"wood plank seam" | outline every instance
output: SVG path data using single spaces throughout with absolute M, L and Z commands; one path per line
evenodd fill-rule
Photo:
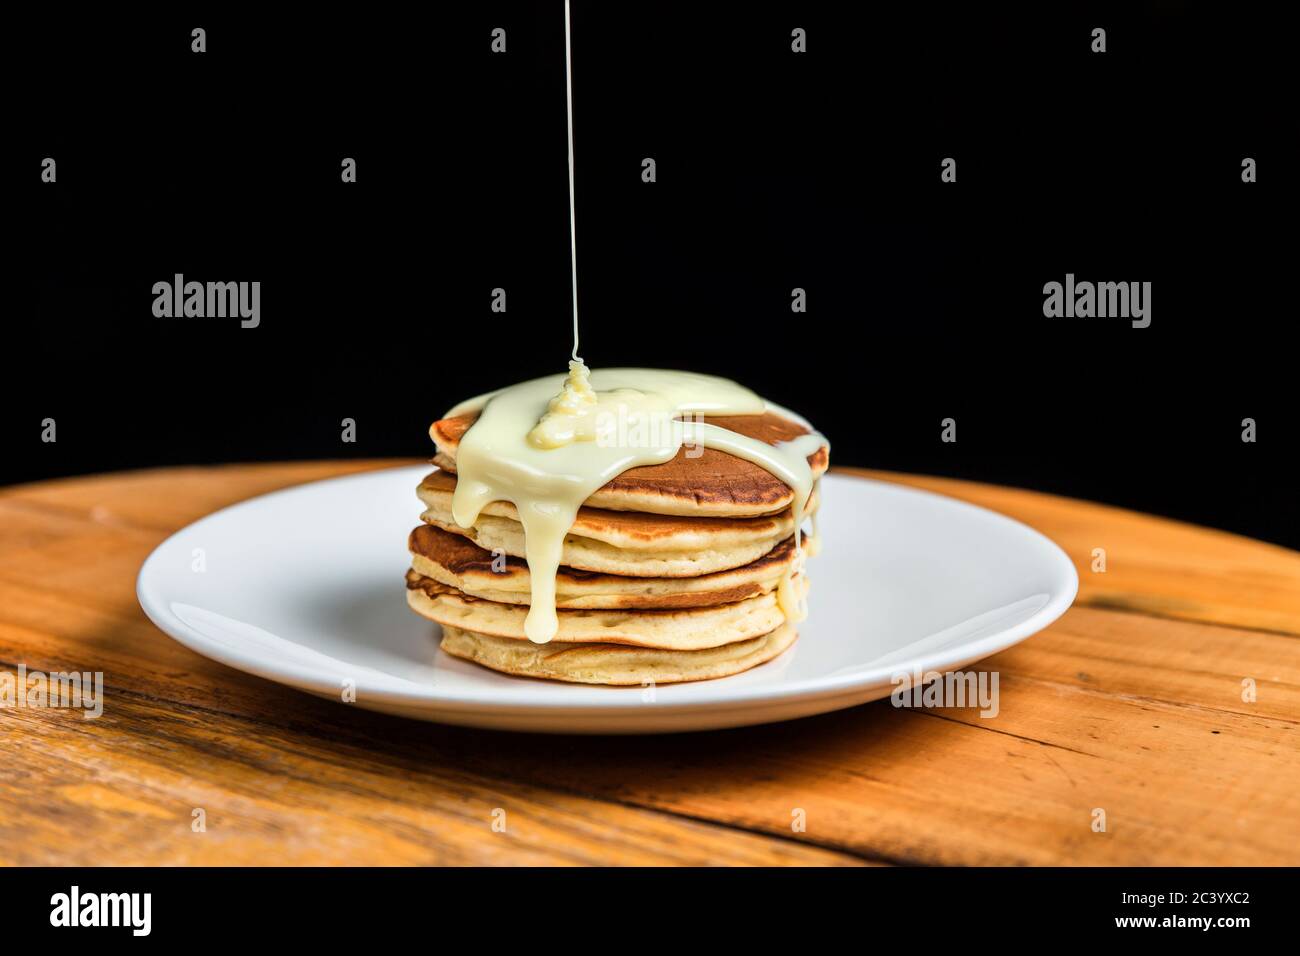
M 1096 688 L 1052 681 L 1019 672 L 1005 671 L 1014 675 L 1017 682 L 1029 683 L 1066 692 L 1124 703 L 1157 705 L 1162 708 L 1174 710 L 1192 710 L 1208 714 L 1300 725 L 1300 720 L 1279 716 L 1271 713 L 1266 715 L 1204 705 L 1195 702 L 1101 690 Z M 943 717 L 954 722 L 989 730 L 1029 742 L 1093 757 L 1097 755 L 1024 736 L 1001 731 L 981 723 L 977 723 L 930 711 L 920 710 L 920 714 Z
M 960 719 L 933 709 L 904 708 L 906 712 L 919 716 L 936 718 L 964 726 L 987 731 L 1050 749 L 1063 751 L 1096 759 L 1106 759 L 1099 755 L 1058 744 L 1019 734 L 1012 733 L 992 726 L 985 722 L 979 723 Z M 1050 682 L 1042 681 L 1017 675 L 1017 679 L 1053 686 L 1067 686 L 1065 685 L 1054 685 Z
M 1194 618 L 1162 613 L 1154 609 L 1132 605 L 1105 595 L 1080 598 L 1078 596 L 1071 607 L 1083 607 L 1111 613 L 1125 614 L 1179 623 L 1194 623 L 1199 625 L 1245 631 L 1290 639 L 1300 638 L 1300 622 L 1295 631 L 1283 630 L 1244 624 Z

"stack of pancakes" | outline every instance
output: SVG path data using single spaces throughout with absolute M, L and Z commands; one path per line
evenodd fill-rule
M 717 678 L 737 673 L 775 658 L 798 636 L 777 601 L 777 584 L 792 569 L 795 595 L 807 589 L 794 539 L 793 489 L 760 466 L 717 450 L 683 447 L 672 461 L 625 471 L 588 498 L 566 538 L 556 585 L 558 633 L 547 645 L 530 643 L 523 630 L 531 588 L 522 528 L 514 505 L 501 501 L 487 505 L 472 528 L 459 528 L 452 516 L 457 446 L 476 417 L 475 413 L 436 421 L 429 431 L 437 446 L 436 470 L 423 480 L 417 492 L 426 509 L 408 541 L 413 565 L 407 576 L 408 602 L 416 612 L 442 625 L 444 652 L 511 674 L 593 684 L 638 685 Z M 762 415 L 707 418 L 714 425 L 773 444 L 807 433 L 805 426 L 769 411 Z M 807 459 L 816 478 L 826 470 L 830 452 L 824 446 Z M 801 518 L 811 516 L 818 503 L 815 490 Z

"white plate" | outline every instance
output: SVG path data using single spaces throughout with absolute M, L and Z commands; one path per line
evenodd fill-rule
M 415 466 L 315 482 L 239 503 L 194 523 L 163 542 L 143 565 L 136 590 L 143 609 L 162 630 L 196 652 L 243 671 L 342 702 L 345 681 L 355 688 L 355 706 L 445 723 L 536 732 L 633 733 L 711 729 L 785 720 L 847 707 L 890 695 L 899 673 L 955 670 L 1027 638 L 1062 615 L 1077 593 L 1077 576 L 1071 561 L 1053 542 L 1018 522 L 975 506 L 896 485 L 832 474 L 822 479 L 822 553 L 809 562 L 810 614 L 795 645 L 776 660 L 731 678 L 648 688 L 598 687 L 510 677 L 440 653 L 434 624 L 411 613 L 404 600 L 405 542 L 421 511 L 413 490 L 429 467 Z

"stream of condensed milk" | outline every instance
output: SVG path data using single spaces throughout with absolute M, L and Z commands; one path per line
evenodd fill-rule
M 571 33 L 570 0 L 565 0 L 566 108 L 568 148 L 568 167 L 570 219 L 573 325 L 573 348 L 570 359 L 575 362 L 581 362 L 578 352 L 579 344 L 577 265 L 576 260 L 576 224 L 575 175 L 573 129 Z
M 828 442 L 805 422 L 730 380 L 691 372 L 644 369 L 589 370 L 578 356 L 577 278 L 572 109 L 570 10 L 566 0 L 566 59 L 574 342 L 568 375 L 546 376 L 483 395 L 453 407 L 445 419 L 478 412 L 478 418 L 462 437 L 456 453 L 457 482 L 453 497 L 453 518 L 459 526 L 470 530 L 486 505 L 503 500 L 515 505 L 523 530 L 532 591 L 524 631 L 532 642 L 547 643 L 557 634 L 556 578 L 566 537 L 585 499 L 626 470 L 671 461 L 683 446 L 712 448 L 754 463 L 784 482 L 794 492 L 795 558 L 778 584 L 777 600 L 788 621 L 802 620 L 807 610 L 792 581 L 803 565 L 802 520 L 815 482 L 806 458 Z M 705 416 L 761 415 L 770 409 L 809 426 L 809 434 L 772 445 L 699 420 Z M 816 550 L 817 531 L 815 514 L 808 552 Z

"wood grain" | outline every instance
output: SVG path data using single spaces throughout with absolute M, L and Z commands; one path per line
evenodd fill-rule
M 1077 563 L 1081 581 L 1079 604 L 1053 627 L 981 665 L 1001 674 L 1001 713 L 990 721 L 969 710 L 899 710 L 882 702 L 788 724 L 657 738 L 534 737 L 418 724 L 322 701 L 218 665 L 167 639 L 142 616 L 134 597 L 134 578 L 144 557 L 167 534 L 218 507 L 289 484 L 403 462 L 348 461 L 169 469 L 48 482 L 0 490 L 0 668 L 104 670 L 109 702 L 100 720 L 53 708 L 0 711 L 0 863 L 860 864 L 866 862 L 1036 864 L 1297 864 L 1300 854 L 1300 554 L 1226 534 L 1098 505 L 1024 491 L 927 477 L 867 473 L 982 504 L 1027 522 L 1059 542 Z M 1106 573 L 1092 572 L 1093 548 L 1106 548 Z M 206 831 L 192 830 L 194 809 L 205 811 Z M 1098 809 L 1106 811 L 1106 832 L 1092 830 Z M 494 811 L 504 811 L 505 832 L 493 830 Z M 1242 700 L 1245 679 L 1254 682 L 1255 700 Z M 790 826 L 801 811 L 806 831 Z

